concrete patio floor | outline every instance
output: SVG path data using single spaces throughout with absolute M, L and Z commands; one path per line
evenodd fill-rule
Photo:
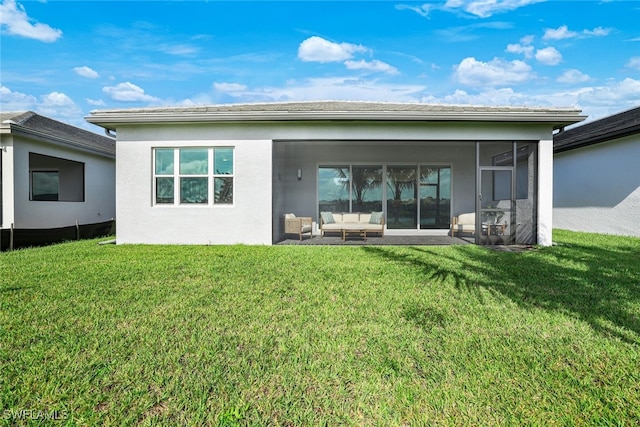
M 324 237 L 318 236 L 309 237 L 305 236 L 301 242 L 298 238 L 288 236 L 283 240 L 275 244 L 278 245 L 305 245 L 346 246 L 385 245 L 408 246 L 432 246 L 465 245 L 474 244 L 474 240 L 473 236 L 467 237 L 433 236 L 404 236 L 390 235 L 382 237 L 376 236 L 370 237 L 368 236 L 366 241 L 359 237 L 349 237 L 344 242 L 340 236 L 325 235 Z M 504 252 L 525 252 L 536 248 L 531 245 L 485 245 L 486 248 L 497 251 Z
M 289 236 L 276 244 L 281 245 L 338 245 L 342 246 L 355 245 L 399 245 L 404 246 L 409 245 L 413 246 L 430 245 L 462 245 L 473 244 L 473 238 L 464 238 L 445 236 L 405 236 L 389 235 L 381 237 L 377 236 L 368 236 L 366 241 L 357 236 L 349 236 L 344 242 L 340 236 L 335 235 L 316 236 L 310 237 L 305 235 L 302 241 L 295 237 Z

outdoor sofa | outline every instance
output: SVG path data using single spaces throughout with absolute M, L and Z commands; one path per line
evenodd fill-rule
M 369 233 L 379 233 L 381 237 L 384 235 L 384 217 L 383 212 L 361 213 L 357 212 L 347 213 L 321 212 L 320 221 L 320 225 L 321 237 L 327 232 L 341 233 L 344 240 L 348 232 L 359 232 L 365 239 Z

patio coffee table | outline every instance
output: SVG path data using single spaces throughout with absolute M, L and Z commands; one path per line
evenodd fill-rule
M 358 235 L 358 236 L 363 238 L 364 242 L 365 241 L 367 240 L 366 229 L 364 228 L 342 228 L 342 240 L 345 241 L 349 234 L 350 235 Z

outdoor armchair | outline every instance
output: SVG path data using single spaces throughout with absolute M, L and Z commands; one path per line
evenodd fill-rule
M 304 233 L 308 233 L 312 235 L 312 217 L 296 217 L 294 213 L 285 214 L 285 234 L 295 234 L 299 236 L 300 241 L 302 241 Z

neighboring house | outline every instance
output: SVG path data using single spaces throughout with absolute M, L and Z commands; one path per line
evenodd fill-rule
M 501 218 L 500 236 L 475 233 L 477 243 L 498 243 L 551 244 L 553 143 L 553 131 L 584 119 L 576 109 L 454 106 L 418 104 L 322 101 L 93 111 L 87 120 L 117 134 L 116 200 L 118 224 L 117 243 L 190 244 L 272 244 L 284 238 L 283 218 L 286 213 L 313 217 L 316 234 L 321 211 L 344 212 L 384 212 L 385 234 L 448 234 L 452 216 L 475 211 L 478 230 L 491 214 Z
M 28 111 L 24 112 L 0 112 L 0 250 L 6 250 L 12 242 L 14 247 L 23 247 L 107 233 L 112 227 L 115 216 L 115 140 Z
M 578 126 L 560 133 L 554 136 L 554 228 L 619 235 L 640 236 L 640 106 L 632 109 Z

